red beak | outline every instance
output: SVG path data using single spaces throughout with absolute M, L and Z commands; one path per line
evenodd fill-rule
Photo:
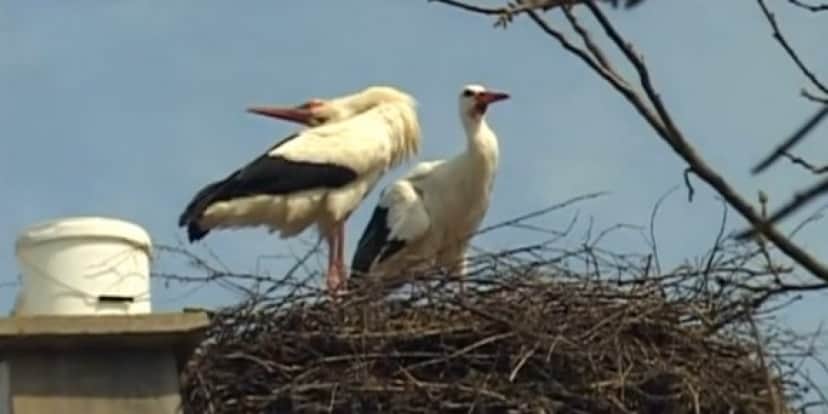
M 507 99 L 511 96 L 504 92 L 486 91 L 477 95 L 477 101 L 482 104 L 486 105 L 498 101 Z
M 300 108 L 265 107 L 252 107 L 247 109 L 247 112 L 284 120 L 298 123 L 303 125 L 308 126 L 309 122 L 312 117 L 312 113 L 308 109 Z

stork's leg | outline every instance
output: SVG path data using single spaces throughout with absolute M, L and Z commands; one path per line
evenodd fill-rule
M 464 285 L 465 277 L 465 264 L 464 257 L 461 256 L 458 260 L 460 261 L 455 265 L 454 272 L 455 277 L 459 278 L 459 293 L 463 298 L 465 295 L 465 283 Z
M 465 277 L 466 271 L 465 254 L 465 248 L 461 248 L 450 254 L 449 276 L 458 279 L 458 287 L 460 298 L 464 297 L 465 293 Z
M 329 292 L 333 297 L 341 289 L 345 289 L 345 269 L 343 255 L 344 224 L 341 222 L 334 225 L 328 237 L 329 251 L 329 257 L 327 277 L 327 287 Z
M 332 231 L 326 235 L 326 241 L 328 245 L 328 261 L 326 277 L 326 283 L 329 294 L 332 294 L 336 286 L 336 282 L 338 278 L 336 274 L 336 266 L 335 262 L 336 250 L 336 236 L 335 231 Z
M 337 243 L 337 263 L 339 270 L 339 276 L 340 288 L 344 290 L 347 289 L 347 270 L 344 261 L 344 236 L 345 232 L 344 225 L 344 220 L 337 225 L 337 234 L 338 238 Z

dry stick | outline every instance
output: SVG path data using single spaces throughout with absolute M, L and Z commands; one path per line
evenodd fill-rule
M 767 385 L 769 402 L 772 409 L 772 414 L 782 414 L 784 413 L 782 404 L 776 388 L 773 384 L 770 367 L 766 361 L 762 344 L 762 339 L 757 326 L 752 316 L 748 315 L 746 318 L 751 329 L 751 333 L 756 343 L 756 351 L 760 364 L 763 368 L 765 375 L 765 380 Z
M 511 219 L 482 228 L 473 233 L 472 236 L 477 236 L 491 231 L 521 223 L 522 222 L 532 218 L 544 215 L 552 211 L 561 209 L 575 203 L 600 197 L 609 193 L 605 191 L 590 193 L 568 199 L 564 201 Z

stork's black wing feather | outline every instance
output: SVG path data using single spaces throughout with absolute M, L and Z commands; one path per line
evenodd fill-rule
M 179 218 L 179 226 L 187 226 L 190 241 L 201 239 L 209 232 L 198 226 L 199 217 L 212 203 L 259 194 L 272 195 L 281 195 L 303 190 L 327 188 L 336 188 L 346 185 L 356 179 L 357 173 L 346 166 L 289 160 L 281 156 L 273 156 L 267 155 L 274 149 L 298 136 L 294 134 L 270 148 L 267 152 L 244 167 L 235 171 L 223 180 L 211 183 L 202 188 L 191 201 Z
M 390 233 L 390 228 L 387 221 L 389 207 L 380 206 L 376 207 L 358 243 L 356 251 L 352 260 L 352 264 L 351 277 L 358 278 L 368 272 L 375 261 L 379 263 L 385 260 L 389 257 L 402 249 L 406 244 L 404 240 L 396 239 L 389 239 Z

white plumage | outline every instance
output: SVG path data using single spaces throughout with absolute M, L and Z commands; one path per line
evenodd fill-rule
M 467 150 L 448 160 L 439 160 L 419 163 L 409 173 L 383 190 L 376 208 L 360 240 L 352 262 L 352 277 L 359 278 L 368 273 L 372 277 L 385 278 L 419 266 L 444 266 L 454 275 L 461 276 L 465 274 L 464 257 L 470 238 L 482 221 L 489 207 L 493 184 L 498 167 L 499 150 L 496 136 L 486 121 L 485 112 L 490 103 L 508 98 L 508 94 L 489 91 L 478 84 L 464 87 L 460 97 L 460 115 L 467 138 Z
M 344 283 L 345 269 L 342 257 L 344 246 L 344 223 L 386 172 L 417 153 L 419 149 L 420 133 L 414 98 L 392 87 L 374 86 L 348 96 L 327 100 L 313 99 L 294 108 L 251 108 L 250 112 L 313 126 L 287 137 L 256 159 L 224 179 L 205 186 L 192 200 L 180 217 L 179 225 L 187 227 L 190 241 L 200 240 L 212 229 L 263 226 L 283 238 L 295 236 L 314 223 L 330 248 L 327 279 L 329 289 L 336 290 Z

